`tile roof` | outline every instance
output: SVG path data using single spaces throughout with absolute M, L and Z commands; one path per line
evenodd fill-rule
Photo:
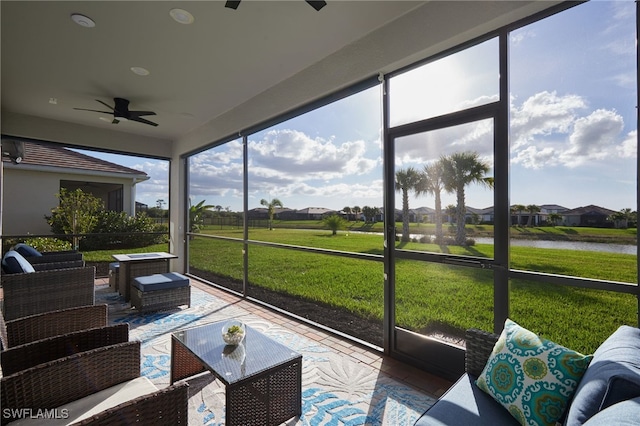
M 71 169 L 103 172 L 108 173 L 133 174 L 147 177 L 145 172 L 123 166 L 93 157 L 59 146 L 52 144 L 41 144 L 33 142 L 24 142 L 24 157 L 20 165 L 26 165 L 55 167 Z M 3 157 L 3 161 L 10 161 L 9 159 Z

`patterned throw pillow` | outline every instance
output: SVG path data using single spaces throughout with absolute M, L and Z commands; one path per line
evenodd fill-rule
M 505 323 L 505 327 L 483 371 L 476 381 L 477 386 L 490 395 L 503 406 L 523 425 L 554 425 L 562 416 L 581 378 L 592 359 L 592 355 L 586 356 L 543 338 L 507 319 Z

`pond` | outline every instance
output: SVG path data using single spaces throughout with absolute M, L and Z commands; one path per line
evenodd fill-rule
M 562 249 L 580 251 L 595 251 L 617 253 L 637 255 L 637 245 L 621 244 L 598 243 L 590 242 L 568 241 L 527 240 L 515 239 L 511 239 L 511 246 L 520 246 L 551 249 Z M 493 238 L 475 238 L 476 243 L 483 244 L 493 244 Z

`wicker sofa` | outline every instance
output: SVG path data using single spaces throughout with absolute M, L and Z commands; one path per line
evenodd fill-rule
M 22 317 L 55 310 L 88 305 L 93 305 L 95 301 L 95 267 L 74 267 L 70 268 L 45 270 L 28 273 L 2 274 L 0 280 L 3 291 L 3 300 L 2 309 L 4 317 L 7 321 Z
M 188 416 L 188 384 L 184 382 L 158 390 L 148 379 L 140 376 L 140 341 L 133 341 L 98 348 L 51 361 L 2 378 L 0 382 L 3 413 L 11 413 L 14 417 L 2 415 L 2 425 L 14 421 L 16 425 L 27 424 L 41 424 L 42 419 L 29 418 L 29 413 L 36 413 L 40 410 L 46 410 L 57 415 L 60 424 L 97 424 L 186 425 Z M 46 424 L 57 424 L 54 419 L 48 419 Z
M 592 360 L 578 385 L 574 395 L 564 415 L 564 426 L 632 425 L 637 425 L 640 418 L 640 329 L 628 326 L 622 326 L 607 338 L 595 352 Z M 467 340 L 465 374 L 429 409 L 420 418 L 414 426 L 471 425 L 515 425 L 519 424 L 511 414 L 490 396 L 475 385 L 475 379 L 481 374 L 499 336 L 488 332 L 473 329 L 467 331 Z

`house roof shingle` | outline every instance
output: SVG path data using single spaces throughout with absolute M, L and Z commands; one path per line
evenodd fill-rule
M 144 172 L 123 166 L 83 154 L 63 147 L 50 144 L 41 144 L 33 142 L 24 142 L 24 157 L 21 163 L 22 166 L 26 165 L 46 167 L 55 167 L 96 172 L 114 173 L 139 175 L 144 178 L 148 175 Z M 8 159 L 3 157 L 3 161 L 11 161 Z

